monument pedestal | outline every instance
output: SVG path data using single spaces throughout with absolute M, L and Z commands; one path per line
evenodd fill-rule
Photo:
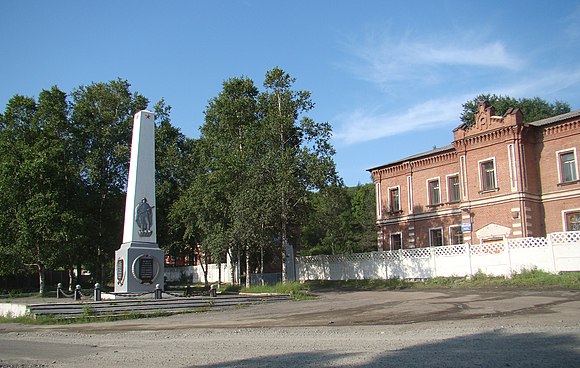
M 154 291 L 158 283 L 163 290 L 164 286 L 164 253 L 156 244 L 135 242 L 121 244 L 123 245 L 115 253 L 116 264 L 115 265 L 115 293 L 132 293 L 149 292 Z

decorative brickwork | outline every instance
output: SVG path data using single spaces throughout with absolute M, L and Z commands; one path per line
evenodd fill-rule
M 511 109 L 503 116 L 496 116 L 493 107 L 486 102 L 479 105 L 475 123 L 469 126 L 463 125 L 453 130 L 454 140 L 451 145 L 419 154 L 368 170 L 377 185 L 377 208 L 378 250 L 390 250 L 389 234 L 400 233 L 403 249 L 428 247 L 434 244 L 448 245 L 461 238 L 473 244 L 534 236 L 544 236 L 548 233 L 569 230 L 567 222 L 576 221 L 575 212 L 580 213 L 580 182 L 578 178 L 578 161 L 580 153 L 580 110 L 527 124 L 523 124 L 523 117 L 519 109 Z M 476 232 L 490 225 L 498 225 L 509 230 L 496 236 L 487 234 L 485 238 L 478 238 Z M 399 187 L 400 210 L 389 211 L 389 188 Z M 459 177 L 459 183 L 448 180 L 449 177 Z M 461 235 L 456 231 L 459 226 L 462 230 Z M 488 246 L 483 252 L 491 251 Z

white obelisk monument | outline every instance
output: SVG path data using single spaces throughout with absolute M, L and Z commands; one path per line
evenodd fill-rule
M 115 251 L 115 293 L 134 293 L 154 291 L 158 283 L 163 290 L 164 284 L 164 254 L 157 244 L 156 232 L 155 165 L 154 113 L 143 110 L 135 114 L 134 121 L 125 211 L 123 241 L 119 250 Z

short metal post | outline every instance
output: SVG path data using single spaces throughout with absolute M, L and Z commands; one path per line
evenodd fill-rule
M 155 299 L 162 299 L 162 291 L 159 284 L 156 284 L 155 295 Z
M 59 299 L 60 299 L 61 295 L 62 287 L 62 283 L 58 283 L 57 285 L 56 298 Z
M 74 294 L 74 300 L 80 300 L 81 298 L 81 287 L 80 285 L 76 285 L 75 291 Z
M 101 291 L 100 284 L 98 283 L 96 283 L 94 287 L 94 301 L 101 301 Z

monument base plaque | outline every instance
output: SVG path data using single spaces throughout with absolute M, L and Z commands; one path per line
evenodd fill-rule
M 156 244 L 132 242 L 133 243 L 124 243 L 115 253 L 115 293 L 131 293 L 150 292 L 155 290 L 157 283 L 162 290 L 164 287 L 164 253 Z

